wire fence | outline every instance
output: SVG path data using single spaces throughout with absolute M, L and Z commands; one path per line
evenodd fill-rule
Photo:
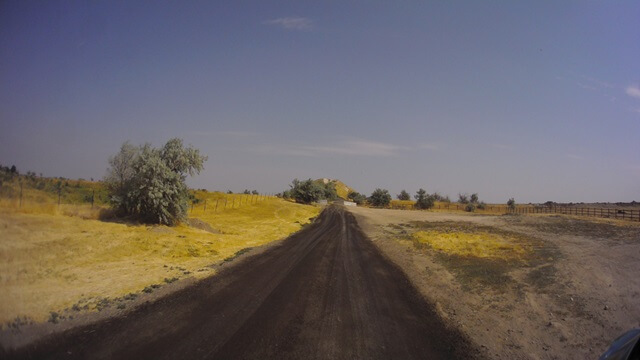
M 599 208 L 587 207 L 559 206 L 517 205 L 514 209 L 506 205 L 485 205 L 483 209 L 476 206 L 473 212 L 487 214 L 560 214 L 580 216 L 617 219 L 640 222 L 640 209 Z M 442 211 L 466 211 L 467 205 L 454 203 L 441 203 L 435 205 L 432 209 Z M 392 203 L 390 207 L 393 209 L 410 210 L 415 210 L 413 203 L 409 203 Z
M 268 199 L 276 198 L 271 194 L 219 194 L 215 196 L 190 202 L 190 213 L 215 213 L 222 212 L 226 210 L 236 209 L 244 206 L 257 204 Z
M 59 214 L 98 219 L 108 211 L 110 207 L 107 196 L 101 191 L 97 191 L 90 189 L 77 189 L 73 187 L 62 187 L 55 191 L 46 193 L 20 183 L 0 185 L 0 208 L 24 213 Z M 196 190 L 195 196 L 191 196 L 188 202 L 188 213 L 218 213 L 228 210 L 237 209 L 249 205 L 253 205 L 268 199 L 275 198 L 274 194 L 234 194 Z M 82 194 L 77 193 L 82 190 Z

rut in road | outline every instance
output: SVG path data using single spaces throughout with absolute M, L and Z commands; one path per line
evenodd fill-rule
M 478 357 L 467 339 L 457 331 L 447 327 L 418 293 L 400 269 L 384 258 L 360 230 L 353 215 L 340 207 L 331 206 L 325 209 L 318 219 L 304 230 L 283 241 L 280 245 L 245 260 L 219 274 L 134 311 L 126 316 L 67 331 L 6 355 L 17 358 L 210 359 L 442 359 Z

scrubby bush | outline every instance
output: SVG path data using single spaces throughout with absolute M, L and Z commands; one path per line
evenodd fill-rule
M 514 198 L 510 198 L 507 202 L 507 207 L 508 205 L 509 210 L 515 210 L 516 206 L 516 204 Z
M 256 190 L 252 190 L 251 194 L 253 195 L 257 195 L 260 193 Z
M 366 200 L 366 196 L 355 191 L 351 191 L 347 196 L 348 199 L 354 202 L 359 205 L 363 204 Z
M 368 202 L 372 205 L 378 207 L 384 207 L 388 206 L 391 200 L 391 196 L 388 191 L 389 190 L 377 188 L 371 195 L 368 199 Z
M 400 200 L 407 201 L 405 200 L 410 200 L 410 195 L 406 190 L 403 190 L 397 195 L 397 199 Z
M 145 222 L 171 225 L 175 225 L 186 217 L 187 205 L 189 198 L 188 190 L 185 181 L 187 175 L 194 175 L 200 172 L 207 157 L 200 155 L 199 150 L 191 147 L 184 147 L 181 139 L 174 138 L 170 140 L 161 148 L 155 148 L 148 144 L 141 146 L 134 146 L 127 142 L 122 145 L 119 153 L 109 159 L 109 167 L 105 180 L 110 196 L 110 200 L 115 210 L 121 214 L 130 216 Z
M 433 207 L 435 203 L 435 199 L 433 195 L 428 195 L 425 190 L 421 188 L 417 192 L 415 196 L 416 202 L 414 206 L 418 209 L 429 209 Z
M 477 206 L 478 209 L 483 210 L 486 208 L 486 204 L 485 203 L 481 201 L 481 202 L 478 203 Z
M 477 204 L 479 200 L 478 194 L 477 193 L 473 193 L 470 197 L 470 203 L 475 204 Z
M 458 196 L 459 196 L 458 202 L 462 204 L 466 204 L 469 203 L 468 195 L 466 194 L 460 194 L 459 192 Z
M 470 212 L 474 212 L 476 208 L 475 204 L 471 203 L 468 203 L 465 207 L 465 211 Z

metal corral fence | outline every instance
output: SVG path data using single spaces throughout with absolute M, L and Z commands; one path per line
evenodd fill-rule
M 640 209 L 625 209 L 603 208 L 575 207 L 571 206 L 548 206 L 526 205 L 517 205 L 514 209 L 510 208 L 506 205 L 485 205 L 484 209 L 478 208 L 476 204 L 474 212 L 479 213 L 510 214 L 508 213 L 523 214 L 559 214 L 607 218 L 635 221 L 640 222 Z M 439 203 L 434 206 L 433 210 L 458 211 L 465 211 L 467 204 L 447 203 Z M 413 202 L 405 201 L 401 202 L 397 201 L 389 206 L 393 209 L 410 210 L 414 210 Z

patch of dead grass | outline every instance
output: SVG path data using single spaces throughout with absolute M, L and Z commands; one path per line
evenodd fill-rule
M 189 276 L 202 277 L 215 273 L 211 265 L 233 256 L 242 249 L 258 246 L 283 238 L 298 230 L 320 212 L 319 208 L 300 205 L 278 199 L 269 198 L 259 202 L 217 213 L 211 211 L 189 214 L 221 233 L 217 233 L 184 225 L 171 228 L 89 220 L 80 217 L 49 214 L 16 212 L 6 208 L 0 209 L 0 307 L 0 325 L 19 317 L 42 321 L 46 320 L 51 311 L 60 311 L 80 302 L 91 310 L 98 310 L 101 299 L 112 299 L 138 292 L 154 284 L 166 283 L 165 279 L 177 279 Z

